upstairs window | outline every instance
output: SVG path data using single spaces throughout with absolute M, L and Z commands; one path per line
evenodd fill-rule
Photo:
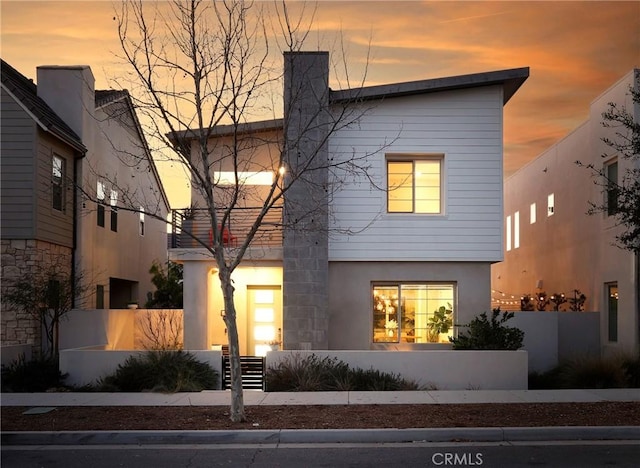
M 511 228 L 512 224 L 511 220 L 511 216 L 510 215 L 506 217 L 506 250 L 509 251 L 512 249 L 512 232 Z
M 56 155 L 53 155 L 52 160 L 52 209 L 63 212 L 65 211 L 65 197 L 64 184 L 66 173 L 66 161 L 62 158 Z
M 442 183 L 441 179 L 442 169 L 442 158 L 409 158 L 401 156 L 395 156 L 387 160 L 387 205 L 389 213 L 409 213 L 438 214 L 442 213 Z
M 548 203 L 547 216 L 549 217 L 553 215 L 554 214 L 555 206 L 554 194 L 552 193 L 548 195 Z
M 519 211 L 516 211 L 514 215 L 514 230 L 513 245 L 514 249 L 518 249 L 520 246 L 520 215 Z
M 101 227 L 105 227 L 105 205 L 104 207 L 105 200 L 105 196 L 106 192 L 104 183 L 101 181 L 97 181 L 96 196 L 98 201 L 97 210 L 97 225 Z
M 117 208 L 118 192 L 114 190 L 111 190 L 110 195 L 111 217 L 110 227 L 112 232 L 117 232 L 118 226 L 118 213 Z
M 530 224 L 535 224 L 536 222 L 536 203 L 532 203 L 530 206 Z
M 607 179 L 606 202 L 606 210 L 607 216 L 615 216 L 618 210 L 618 162 L 614 161 L 606 165 L 605 170 Z
M 140 206 L 139 217 L 139 232 L 140 236 L 144 236 L 145 232 L 145 217 L 144 208 Z

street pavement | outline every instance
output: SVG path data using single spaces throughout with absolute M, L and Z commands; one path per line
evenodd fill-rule
M 392 429 L 255 430 L 221 431 L 115 431 L 3 432 L 1 436 L 2 446 L 23 445 L 104 445 L 205 444 L 271 444 L 441 442 L 451 441 L 504 442 L 557 440 L 640 440 L 640 421 L 635 426 L 559 427 L 438 428 Z M 245 406 L 296 405 L 354 405 L 371 404 L 382 405 L 405 404 L 536 403 L 594 402 L 613 401 L 640 401 L 640 389 L 570 389 L 566 390 L 492 390 L 365 392 L 294 392 L 272 393 L 257 391 L 244 391 Z M 230 404 L 230 393 L 226 391 L 205 391 L 196 393 L 161 394 L 157 393 L 2 393 L 0 402 L 3 407 L 16 406 L 34 408 L 43 408 L 65 406 L 225 406 Z

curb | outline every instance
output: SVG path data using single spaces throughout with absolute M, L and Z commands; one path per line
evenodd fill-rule
M 87 431 L 79 432 L 71 431 L 49 432 L 5 432 L 0 435 L 1 446 L 58 445 L 138 445 L 187 444 L 204 445 L 227 444 L 272 444 L 337 443 L 400 443 L 425 442 L 512 442 L 552 440 L 557 441 L 584 440 L 640 440 L 640 426 L 600 426 L 594 427 L 578 426 L 574 427 L 565 426 L 561 427 L 547 427 L 465 428 L 395 429 L 355 429 L 295 430 L 291 429 L 273 430 L 207 431 Z

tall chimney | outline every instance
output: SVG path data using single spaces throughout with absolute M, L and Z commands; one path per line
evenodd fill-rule
M 283 345 L 285 349 L 328 349 L 329 314 L 328 309 L 328 170 L 327 166 L 328 154 L 327 136 L 329 120 L 329 54 L 325 52 L 292 52 L 284 54 L 284 92 L 285 176 L 292 185 L 285 194 L 284 209 L 283 272 Z
M 37 66 L 37 93 L 56 113 L 81 139 L 86 146 L 86 140 L 90 138 L 90 130 L 95 123 L 93 121 L 95 113 L 95 80 L 89 66 L 83 65 L 76 66 Z

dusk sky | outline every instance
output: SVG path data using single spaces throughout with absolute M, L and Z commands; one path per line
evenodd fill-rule
M 513 172 L 574 129 L 588 117 L 589 103 L 634 67 L 640 67 L 640 2 L 499 2 L 369 1 L 347 2 L 319 1 L 308 44 L 310 50 L 324 49 L 334 43 L 340 30 L 353 75 L 360 76 L 369 43 L 371 56 L 365 85 L 371 85 L 416 80 L 528 66 L 531 76 L 505 107 L 505 176 Z M 37 65 L 87 64 L 92 67 L 98 89 L 111 88 L 112 79 L 126 72 L 115 56 L 119 49 L 113 3 L 100 1 L 43 2 L 2 0 L 1 5 L 1 57 L 26 76 L 35 79 Z

